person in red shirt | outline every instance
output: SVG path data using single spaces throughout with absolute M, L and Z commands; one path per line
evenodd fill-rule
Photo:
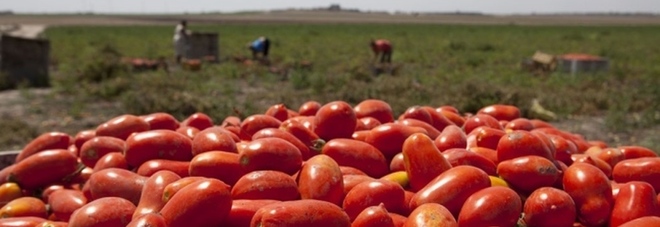
M 392 47 L 391 42 L 385 39 L 378 39 L 376 40 L 371 40 L 370 45 L 374 53 L 376 58 L 380 57 L 380 62 L 383 63 L 388 62 L 386 63 L 391 63 Z

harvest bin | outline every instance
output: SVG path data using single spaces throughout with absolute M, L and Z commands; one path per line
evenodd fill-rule
M 197 59 L 204 60 L 208 62 L 218 62 L 219 56 L 218 33 L 213 33 L 195 32 L 191 34 L 190 47 L 186 54 L 185 58 L 190 59 Z
M 607 71 L 609 68 L 609 60 L 606 58 L 598 56 L 585 54 L 566 54 L 564 55 L 558 56 L 559 66 L 559 71 L 573 74 L 581 72 L 592 72 Z

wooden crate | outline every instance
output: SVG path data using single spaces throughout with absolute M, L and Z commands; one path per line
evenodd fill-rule
M 36 39 L 17 37 L 6 35 L 0 35 L 0 71 L 3 75 L 3 82 L 6 86 L 13 87 L 25 81 L 31 86 L 36 87 L 46 87 L 50 85 L 49 74 L 49 64 L 50 42 L 45 39 Z
M 186 54 L 185 58 L 190 59 L 196 59 L 203 60 L 206 62 L 218 62 L 219 57 L 218 33 L 207 33 L 195 32 L 191 34 L 190 47 Z

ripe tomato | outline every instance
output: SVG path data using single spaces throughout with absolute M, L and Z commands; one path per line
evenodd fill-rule
M 522 202 L 520 197 L 516 192 L 509 188 L 503 187 L 489 187 L 478 191 L 468 197 L 462 207 L 458 216 L 458 222 L 459 226 L 515 226 L 518 220 L 522 210 Z
M 384 155 L 387 160 L 391 160 L 394 156 L 402 151 L 403 145 L 405 140 L 411 135 L 415 133 L 428 133 L 423 128 L 407 126 L 401 124 L 393 123 L 386 123 L 373 128 L 367 136 L 365 141 L 378 149 Z
M 58 149 L 67 149 L 69 146 L 72 139 L 68 134 L 60 132 L 48 132 L 40 135 L 36 138 L 32 140 L 25 146 L 23 148 L 16 157 L 16 163 L 17 163 L 41 151 L 47 150 Z
M 615 181 L 620 183 L 624 183 L 632 181 L 642 181 L 651 184 L 656 192 L 660 191 L 660 157 L 645 157 L 643 158 L 628 159 L 618 163 L 614 168 L 612 172 L 612 176 Z
M 75 211 L 71 216 L 69 226 L 91 227 L 94 226 L 126 226 L 131 220 L 131 218 L 136 208 L 134 204 L 125 199 L 116 197 L 106 197 L 104 198 L 100 198 L 90 202 Z
M 77 157 L 67 150 L 61 149 L 57 149 L 51 150 L 42 151 L 36 154 L 32 155 L 17 163 L 9 169 L 9 181 L 15 182 L 23 189 L 35 189 L 49 185 L 64 180 L 68 177 L 72 177 L 78 170 L 82 170 L 81 166 L 78 162 Z
M 549 227 L 572 227 L 577 215 L 574 201 L 567 192 L 551 187 L 543 187 L 536 190 L 532 193 L 527 198 L 524 204 L 524 221 L 528 226 Z
M 276 226 L 299 227 L 310 227 L 308 226 L 321 227 L 350 226 L 351 222 L 345 212 L 339 207 L 329 202 L 317 200 L 297 200 L 295 201 L 286 201 L 267 205 L 256 211 L 250 223 L 250 226 Z
M 462 130 L 462 129 L 455 125 L 451 125 L 444 128 L 440 134 L 434 139 L 434 143 L 441 152 L 453 148 L 467 148 L 467 136 Z
M 125 158 L 130 167 L 138 167 L 143 164 L 143 163 L 153 159 L 165 159 L 177 161 L 189 161 L 193 158 L 192 149 L 192 140 L 181 134 L 168 130 L 151 130 L 134 134 L 126 140 Z
M 281 201 L 273 200 L 247 200 L 233 199 L 231 209 L 228 216 L 225 220 L 226 221 L 219 226 L 250 226 L 250 222 L 257 211 L 258 210 L 263 207 L 272 204 L 278 203 Z
M 599 226 L 608 223 L 614 202 L 612 192 L 612 188 L 606 175 L 599 169 L 591 164 L 583 163 L 574 163 L 565 170 L 563 178 L 563 183 L 564 189 L 573 199 L 576 205 L 578 218 L 581 223 L 587 226 Z
M 460 165 L 466 165 L 473 166 L 479 168 L 485 172 L 489 175 L 497 175 L 497 167 L 494 162 L 493 162 L 479 153 L 469 151 L 465 149 L 453 148 L 441 153 L 453 168 Z
M 514 131 L 502 136 L 497 145 L 497 156 L 498 162 L 500 162 L 528 155 L 534 155 L 546 158 L 551 161 L 554 161 L 554 157 L 548 148 L 540 138 L 527 131 L 517 130 L 519 131 Z
M 257 132 L 262 129 L 267 128 L 278 128 L 283 122 L 274 117 L 268 115 L 260 114 L 256 114 L 248 117 L 241 122 L 240 131 L 240 136 L 242 140 L 251 140 L 252 136 Z
M 334 101 L 324 105 L 319 109 L 314 118 L 314 132 L 321 138 L 327 141 L 337 138 L 350 138 L 355 130 L 357 123 L 357 118 L 354 110 L 348 103 L 341 101 Z
M 219 226 L 228 217 L 232 204 L 232 199 L 230 193 L 230 187 L 221 181 L 208 178 L 196 181 L 182 188 L 170 198 L 160 212 L 164 218 L 167 226 L 172 227 L 199 226 Z
M 293 177 L 282 172 L 270 170 L 262 170 L 250 172 L 242 176 L 231 189 L 231 193 L 232 199 L 266 199 L 283 201 L 296 200 L 300 198 L 297 185 Z
M 476 115 L 469 117 L 465 120 L 465 122 L 462 127 L 463 127 L 464 132 L 469 134 L 471 131 L 478 127 L 483 126 L 501 130 L 503 129 L 498 120 L 493 117 L 489 115 L 483 114 L 476 114 Z
M 504 129 L 506 131 L 512 131 L 519 130 L 530 131 L 534 129 L 534 126 L 530 120 L 526 118 L 518 118 L 511 120 L 505 124 Z
M 141 176 L 128 170 L 115 168 L 111 168 L 107 169 L 101 170 L 92 174 L 89 180 L 85 185 L 89 187 L 88 189 L 91 196 L 90 200 L 95 200 L 107 197 L 119 197 L 128 200 L 136 205 L 138 204 L 141 196 L 142 189 L 147 178 L 148 177 Z M 132 217 L 132 211 L 129 217 Z
M 539 156 L 529 155 L 508 160 L 501 162 L 497 165 L 497 174 L 509 184 L 513 188 L 527 194 L 532 192 L 539 188 L 552 186 L 560 176 L 560 170 L 556 167 L 554 163 L 547 159 Z
M 237 153 L 233 153 L 221 151 L 209 151 L 195 156 L 191 161 L 188 169 L 186 169 L 191 176 L 199 176 L 218 179 L 231 186 L 235 184 L 237 180 L 246 173 L 239 163 L 239 156 Z
M 79 154 L 80 159 L 82 163 L 89 167 L 94 167 L 98 161 L 105 155 L 109 153 L 115 152 L 124 154 L 126 144 L 124 140 L 118 138 L 107 136 L 97 136 L 84 143 L 80 149 Z
M 652 150 L 645 147 L 639 146 L 622 146 L 618 147 L 624 154 L 625 159 L 631 159 L 643 157 L 657 157 L 658 155 L 657 153 Z
M 192 151 L 193 156 L 200 154 L 204 152 L 212 151 L 216 151 L 237 152 L 236 144 L 234 139 L 232 137 L 232 133 L 221 127 L 215 127 L 207 128 L 201 131 L 194 136 L 192 142 Z
M 21 197 L 11 201 L 5 205 L 0 209 L 0 217 L 6 218 L 13 217 L 34 217 L 47 218 L 48 214 L 47 208 L 45 203 L 41 200 L 34 197 Z
M 131 219 L 133 220 L 125 227 L 167 227 L 165 220 L 162 216 L 162 215 L 155 213 L 146 213 L 148 214 L 141 215 L 136 218 Z
M 435 226 L 454 227 L 458 227 L 458 223 L 452 214 L 447 208 L 442 205 L 434 203 L 428 203 L 420 206 L 413 210 L 405 222 L 404 227 L 416 227 Z
M 360 183 L 354 187 L 347 193 L 343 203 L 343 208 L 350 218 L 350 220 L 354 220 L 358 215 L 361 212 L 368 207 L 378 205 L 383 203 L 387 210 L 398 213 L 405 209 L 404 200 L 405 202 L 404 189 L 399 184 L 385 180 L 373 180 Z M 363 199 L 367 197 L 371 199 Z
M 622 185 L 617 195 L 609 222 L 610 226 L 618 226 L 634 219 L 646 216 L 660 216 L 660 208 L 656 199 L 656 192 L 651 185 L 645 182 L 636 181 L 632 181 Z
M 135 211 L 132 216 L 133 219 L 136 219 L 141 216 L 145 214 L 152 213 L 158 213 L 163 208 L 166 203 L 162 200 L 162 196 L 166 186 L 182 178 L 175 173 L 167 170 L 162 170 L 155 173 L 151 176 L 145 180 L 142 190 L 140 199 L 138 203 Z
M 406 139 L 403 145 L 402 151 L 404 158 L 404 167 L 410 181 L 411 190 L 415 192 L 418 191 L 424 187 L 437 176 L 453 167 L 450 164 L 434 144 L 432 139 L 426 135 L 421 133 L 415 133 Z
M 318 110 L 322 106 L 319 102 L 315 101 L 307 101 L 300 106 L 298 110 L 299 115 L 304 116 L 314 116 Z
M 281 121 L 283 121 L 289 118 L 289 114 L 288 109 L 286 106 L 286 105 L 279 103 L 281 104 L 276 104 L 269 107 L 264 114 L 270 116 L 271 116 Z
M 340 168 L 337 162 L 329 156 L 321 154 L 313 157 L 304 163 L 302 168 L 299 173 L 297 180 L 298 190 L 300 193 L 301 199 L 316 199 L 330 202 L 339 206 L 341 206 L 344 195 L 343 189 L 344 189 L 342 173 Z
M 362 171 L 371 177 L 378 178 L 383 176 L 389 172 L 389 164 L 381 152 L 373 146 L 365 142 L 349 139 L 338 138 L 329 141 L 323 146 L 322 153 L 332 158 L 341 166 L 346 166 L 353 167 Z
M 48 197 L 47 201 L 50 207 L 50 210 L 54 216 L 57 221 L 61 221 L 68 222 L 70 218 L 74 211 L 84 206 L 88 202 L 82 191 L 69 189 L 60 189 L 52 192 Z
M 96 136 L 106 136 L 115 137 L 120 139 L 125 140 L 132 134 L 146 131 L 151 129 L 149 125 L 145 120 L 135 115 L 125 114 L 111 119 L 97 126 L 96 131 Z
M 352 223 L 350 227 L 394 227 L 394 223 L 387 210 L 382 202 L 380 205 L 368 207 L 361 212 Z
M 203 113 L 199 112 L 193 114 L 189 116 L 181 122 L 180 126 L 187 126 L 199 129 L 200 131 L 213 126 L 214 124 L 213 119 L 209 116 Z
M 112 168 L 128 169 L 128 165 L 124 156 L 123 153 L 112 152 L 105 155 L 98 160 L 95 165 L 92 172 L 97 172 L 103 169 Z
M 357 118 L 370 117 L 374 118 L 381 123 L 389 123 L 394 121 L 393 111 L 390 105 L 386 102 L 382 100 L 374 99 L 366 99 L 359 103 L 353 108 Z
M 486 114 L 491 116 L 498 120 L 502 120 L 511 121 L 515 119 L 520 118 L 520 111 L 518 107 L 510 105 L 498 104 L 494 104 L 482 108 L 476 113 L 481 114 Z
M 180 127 L 180 122 L 174 117 L 171 114 L 162 112 L 156 112 L 158 113 L 154 113 L 146 115 L 140 116 L 143 120 L 147 122 L 149 125 L 150 130 L 160 129 L 175 130 Z
M 243 167 L 245 172 L 250 172 L 256 170 L 277 170 L 289 174 L 293 174 L 300 170 L 302 162 L 302 156 L 298 148 L 286 140 L 274 137 L 269 138 L 263 138 L 251 141 L 239 154 L 239 164 Z
M 266 128 L 257 132 L 252 136 L 252 140 L 254 140 L 262 138 L 275 137 L 283 139 L 289 142 L 298 148 L 301 152 L 303 160 L 308 160 L 312 156 L 312 152 L 308 146 L 307 146 L 299 139 L 292 134 L 278 128 Z

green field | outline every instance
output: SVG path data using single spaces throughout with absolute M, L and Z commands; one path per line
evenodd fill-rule
M 538 98 L 544 107 L 555 112 L 563 119 L 573 115 L 604 115 L 609 129 L 619 131 L 634 130 L 660 125 L 660 47 L 657 43 L 660 36 L 660 26 L 627 26 L 623 27 L 595 26 L 435 25 L 327 25 L 298 25 L 294 24 L 250 25 L 191 25 L 193 31 L 217 32 L 220 36 L 221 64 L 204 64 L 201 72 L 175 71 L 169 74 L 162 72 L 133 73 L 118 64 L 118 56 L 172 59 L 172 26 L 85 27 L 81 26 L 48 28 L 47 35 L 52 43 L 52 58 L 58 68 L 52 75 L 53 86 L 61 94 L 76 97 L 76 108 L 69 108 L 72 115 L 89 103 L 101 100 L 120 102 L 124 113 L 142 114 L 160 111 L 170 112 L 180 119 L 199 110 L 219 120 L 228 115 L 239 113 L 244 116 L 265 111 L 271 104 L 284 103 L 293 110 L 308 99 L 323 102 L 343 100 L 355 105 L 363 99 L 376 98 L 389 102 L 397 115 L 412 105 L 452 105 L 465 112 L 474 112 L 487 104 L 504 103 L 516 105 L 526 110 L 533 98 Z M 571 75 L 557 72 L 547 75 L 534 75 L 521 69 L 520 62 L 538 50 L 553 54 L 578 52 L 604 56 L 611 60 L 610 70 L 606 72 Z M 271 57 L 274 69 L 290 68 L 287 74 L 270 72 L 269 67 L 257 65 L 246 66 L 231 60 L 233 56 L 248 56 L 247 43 L 263 34 L 272 40 Z M 388 38 L 394 45 L 393 63 L 397 68 L 393 74 L 374 75 L 370 62 L 372 55 L 367 42 L 372 38 Z M 312 69 L 295 68 L 296 62 L 313 61 Z M 103 74 L 103 83 L 93 82 L 90 78 Z

